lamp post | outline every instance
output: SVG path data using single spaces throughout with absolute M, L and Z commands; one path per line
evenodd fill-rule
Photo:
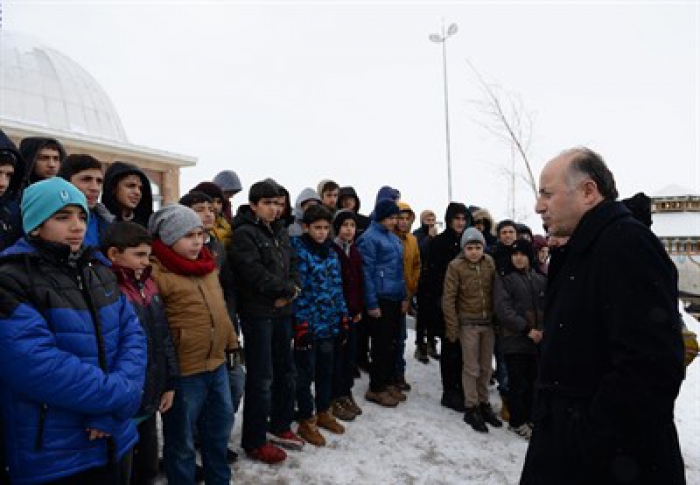
M 447 165 L 448 193 L 448 203 L 452 201 L 452 175 L 451 164 L 450 141 L 449 115 L 447 69 L 447 57 L 446 40 L 458 32 L 458 28 L 457 24 L 453 23 L 446 30 L 443 20 L 441 34 L 431 34 L 429 37 L 430 41 L 442 44 L 443 69 L 444 87 L 445 124 L 446 130 L 446 143 Z

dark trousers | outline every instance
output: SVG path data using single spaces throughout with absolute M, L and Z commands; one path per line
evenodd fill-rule
M 346 341 L 343 343 L 340 339 L 336 339 L 334 354 L 334 367 L 332 393 L 332 399 L 336 399 L 341 397 L 350 396 L 354 382 L 354 374 L 356 366 L 357 330 L 357 323 L 350 323 Z
M 139 436 L 139 440 L 133 451 L 133 464 L 131 478 L 131 485 L 149 484 L 156 478 L 159 473 L 158 459 L 159 455 L 157 423 L 157 413 L 154 413 L 139 424 L 137 428 Z
M 278 433 L 289 430 L 294 417 L 294 410 L 296 375 L 291 343 L 292 339 L 292 325 L 289 316 L 276 318 L 240 318 L 245 340 L 247 373 L 245 387 L 242 438 L 242 447 L 246 450 L 256 449 L 264 445 L 267 440 L 266 432 Z
M 532 422 L 532 412 L 534 400 L 534 384 L 537 372 L 536 356 L 533 354 L 504 354 L 505 362 L 509 379 L 509 399 L 510 425 L 514 427 L 518 427 L 525 423 Z
M 497 331 L 494 349 L 494 355 L 496 362 L 496 367 L 494 375 L 498 384 L 498 390 L 502 398 L 508 399 L 509 395 L 509 378 L 501 343 L 501 337 Z
M 416 326 L 416 345 L 428 343 L 434 343 L 437 335 L 435 320 L 443 314 L 435 304 L 434 299 L 426 295 L 419 290 L 417 301 L 418 307 L 415 318 Z
M 130 481 L 132 460 L 132 452 L 130 449 L 122 458 L 118 463 L 89 469 L 74 475 L 66 477 L 47 483 L 53 485 L 129 485 Z
M 371 330 L 372 345 L 371 350 L 370 389 L 374 392 L 382 392 L 393 381 L 396 364 L 396 343 L 400 321 L 402 317 L 401 308 L 401 301 L 392 301 L 379 298 L 379 306 L 381 313 L 381 317 L 377 318 L 368 317 Z
M 400 377 L 405 375 L 406 366 L 405 355 L 406 341 L 407 337 L 406 314 L 402 314 L 399 324 L 396 345 L 396 356 L 394 377 Z
M 326 411 L 330 408 L 332 381 L 333 383 L 334 338 L 316 339 L 310 349 L 294 349 L 294 355 L 297 372 L 296 395 L 299 421 L 307 420 L 314 415 L 314 404 L 317 413 Z M 312 383 L 314 387 L 314 396 L 311 391 Z
M 440 358 L 440 369 L 444 394 L 445 393 L 457 392 L 459 396 L 463 396 L 462 379 L 462 353 L 460 341 L 458 340 L 452 343 L 446 338 L 442 339 Z
M 370 341 L 371 329 L 369 317 L 366 312 L 363 312 L 363 317 L 357 325 L 356 364 L 366 369 L 369 368 Z

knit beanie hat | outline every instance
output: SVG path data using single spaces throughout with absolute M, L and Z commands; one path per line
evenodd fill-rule
M 346 220 L 351 219 L 357 223 L 357 215 L 354 211 L 346 209 L 342 209 L 337 211 L 334 217 L 333 222 L 333 226 L 335 234 L 339 234 L 340 228 Z
M 222 191 L 239 192 L 242 190 L 242 185 L 240 180 L 238 176 L 235 171 L 229 170 L 224 170 L 216 175 L 213 180 L 213 183 L 217 185 Z
M 151 215 L 148 224 L 148 230 L 154 237 L 158 237 L 166 246 L 171 246 L 187 234 L 198 227 L 204 227 L 198 215 L 191 208 L 178 204 L 172 204 L 164 207 Z
M 472 243 L 478 243 L 485 247 L 485 240 L 482 234 L 479 230 L 474 227 L 469 227 L 463 232 L 460 243 L 461 248 L 464 248 L 467 244 Z
M 534 254 L 533 250 L 533 246 L 531 242 L 526 239 L 517 239 L 513 244 L 510 249 L 511 249 L 511 254 L 520 253 L 525 254 L 528 258 L 532 258 Z
M 27 187 L 22 195 L 21 208 L 24 233 L 28 234 L 43 223 L 58 211 L 69 205 L 75 205 L 81 207 L 89 219 L 89 212 L 86 199 L 83 193 L 70 183 L 59 177 L 54 177 L 33 184 Z
M 389 199 L 383 199 L 376 203 L 374 214 L 375 213 L 375 221 L 381 221 L 391 216 L 399 214 L 400 210 L 397 204 L 393 200 Z

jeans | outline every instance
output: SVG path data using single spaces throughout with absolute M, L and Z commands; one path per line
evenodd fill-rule
M 246 374 L 245 370 L 241 364 L 235 364 L 233 367 L 228 369 L 233 414 L 237 413 L 244 393 Z
M 356 357 L 357 347 L 357 323 L 350 323 L 346 342 L 342 343 L 339 339 L 336 339 L 334 354 L 334 367 L 332 393 L 331 396 L 333 400 L 342 397 L 350 396 L 354 385 L 355 371 L 357 363 Z
M 314 415 L 314 400 L 317 413 L 324 412 L 330 408 L 332 382 L 333 378 L 334 338 L 316 339 L 310 349 L 294 349 L 294 355 L 297 371 L 296 394 L 299 421 L 307 420 Z M 315 400 L 311 392 L 311 384 L 314 384 Z
M 164 439 L 163 458 L 168 482 L 174 484 L 188 484 L 195 483 L 196 456 L 194 442 L 194 429 L 197 428 L 204 468 L 204 476 L 207 484 L 228 484 L 231 478 L 231 471 L 227 461 L 227 447 L 234 420 L 227 367 L 223 364 L 213 371 L 200 373 L 179 378 L 179 387 L 176 391 L 172 408 L 162 416 Z
M 405 355 L 406 341 L 407 337 L 406 314 L 402 314 L 398 329 L 398 334 L 396 342 L 396 358 L 395 377 L 405 376 L 406 363 L 404 353 Z
M 396 341 L 398 333 L 398 327 L 402 318 L 401 309 L 401 301 L 395 301 L 380 299 L 379 306 L 381 313 L 381 317 L 377 318 L 370 317 L 368 322 L 371 329 L 372 344 L 371 351 L 370 388 L 371 392 L 383 392 L 391 384 L 396 365 Z
M 246 450 L 257 449 L 266 443 L 268 430 L 274 434 L 289 430 L 294 417 L 294 408 L 296 373 L 292 352 L 292 324 L 289 316 L 277 318 L 241 318 L 242 326 L 245 340 L 247 373 L 245 387 L 242 438 L 242 447 Z

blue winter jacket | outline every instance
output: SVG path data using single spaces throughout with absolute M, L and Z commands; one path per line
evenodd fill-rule
M 296 253 L 297 259 L 296 264 L 301 286 L 301 291 L 298 298 L 294 301 L 294 319 L 298 322 L 308 322 L 310 331 L 315 338 L 328 338 L 337 335 L 341 320 L 348 315 L 343 292 L 340 261 L 331 247 L 333 243 L 329 240 L 324 244 L 318 244 L 308 240 L 308 236 L 292 237 L 292 246 Z
M 365 285 L 365 300 L 366 308 L 370 310 L 379 308 L 379 298 L 395 301 L 403 301 L 406 296 L 406 290 L 403 269 L 403 245 L 398 237 L 378 222 L 372 221 L 370 228 L 357 240 L 357 247 L 363 258 L 363 266 Z
M 146 360 L 146 341 L 140 325 L 131 305 L 120 292 L 115 277 L 109 269 L 96 262 L 89 250 L 73 260 L 68 246 L 28 240 L 23 238 L 3 253 L 0 259 L 0 405 L 4 424 L 7 463 L 13 483 L 37 483 L 52 481 L 119 460 L 138 441 L 133 419 L 141 400 Z M 107 432 L 112 438 L 89 441 L 87 428 Z

